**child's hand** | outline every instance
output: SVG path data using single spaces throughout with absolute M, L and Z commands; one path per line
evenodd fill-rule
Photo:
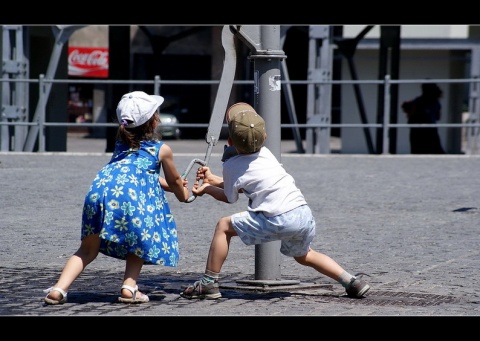
M 205 174 L 203 168 L 204 167 L 200 167 L 197 169 L 196 176 L 196 182 L 198 183 L 199 181 L 203 181 L 204 177 L 205 179 Z
M 202 196 L 205 192 L 205 188 L 209 186 L 211 186 L 207 183 L 203 183 L 200 185 L 199 181 L 196 181 L 193 186 L 192 189 L 192 193 L 197 196 Z
M 184 182 L 184 186 L 183 188 L 184 190 L 185 202 L 189 199 L 190 195 L 190 192 L 188 188 Z
M 211 183 L 213 174 L 210 170 L 210 168 L 206 166 L 204 166 L 199 168 L 198 167 L 196 179 L 197 181 L 201 181 L 201 180 L 205 183 Z
M 205 166 L 198 168 L 197 172 L 196 181 L 197 181 L 217 187 L 223 188 L 223 178 L 214 174 L 211 172 L 209 167 Z

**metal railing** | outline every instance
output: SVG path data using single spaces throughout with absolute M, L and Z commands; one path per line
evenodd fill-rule
M 393 84 L 446 83 L 469 83 L 480 89 L 480 79 L 424 79 L 392 80 L 388 74 L 383 80 L 332 80 L 328 81 L 322 80 L 296 80 L 282 81 L 282 85 L 337 84 L 375 84 L 384 86 L 384 108 L 383 123 L 349 123 L 281 124 L 281 128 L 302 128 L 307 129 L 330 128 L 383 128 L 382 147 L 381 154 L 388 154 L 389 138 L 389 128 L 435 127 L 458 128 L 464 128 L 469 131 L 468 136 L 471 140 L 466 143 L 478 145 L 480 133 L 480 112 L 470 112 L 471 117 L 467 122 L 461 123 L 410 124 L 406 123 L 390 123 L 390 90 Z M 53 84 L 57 83 L 74 84 L 116 84 L 153 85 L 155 94 L 160 94 L 160 88 L 161 84 L 178 85 L 192 84 L 201 85 L 212 85 L 219 84 L 220 80 L 160 80 L 160 76 L 155 76 L 154 80 L 85 80 L 63 79 L 45 79 L 43 74 L 39 79 L 0 79 L 1 82 L 16 82 L 39 83 L 39 97 L 40 109 L 32 122 L 24 122 L 17 120 L 6 119 L 3 114 L 0 121 L 0 126 L 36 126 L 38 130 L 38 152 L 45 152 L 45 128 L 58 126 L 67 127 L 85 127 L 89 128 L 102 127 L 117 127 L 118 123 L 98 122 L 46 122 L 46 105 L 49 94 L 45 85 L 48 83 Z M 166 124 L 164 126 L 184 128 L 208 128 L 208 123 L 178 123 L 176 124 Z M 254 85 L 252 80 L 245 81 L 234 81 L 235 85 Z M 477 97 L 476 101 L 480 101 Z

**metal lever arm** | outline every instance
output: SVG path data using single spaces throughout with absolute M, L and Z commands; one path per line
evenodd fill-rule
M 206 166 L 206 162 L 204 160 L 198 159 L 193 159 L 189 164 L 185 170 L 182 174 L 182 179 L 185 180 L 195 164 L 198 164 L 202 166 Z M 194 195 L 192 195 L 184 202 L 189 203 L 195 200 L 196 196 Z
M 196 159 L 192 160 L 185 171 L 183 172 L 182 176 L 183 180 L 191 170 L 194 164 L 197 163 L 203 166 L 207 166 L 209 162 L 210 157 L 213 147 L 218 141 L 224 120 L 224 117 L 233 84 L 236 67 L 236 54 L 234 36 L 231 27 L 227 25 L 223 27 L 222 34 L 222 43 L 225 53 L 223 69 L 213 109 L 210 119 L 208 130 L 206 136 L 206 141 L 208 145 L 204 160 Z M 193 195 L 185 202 L 190 203 L 197 197 Z

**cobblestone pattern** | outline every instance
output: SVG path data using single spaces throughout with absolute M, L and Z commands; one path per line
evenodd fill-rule
M 476 316 L 480 315 L 478 285 L 480 281 L 480 179 L 478 175 L 480 156 L 420 156 L 282 155 L 282 163 L 295 178 L 315 214 L 318 233 L 311 247 L 332 257 L 351 273 L 365 272 L 372 287 L 366 299 L 348 299 L 340 285 L 308 268 L 300 266 L 292 259 L 281 256 L 282 279 L 298 280 L 304 283 L 323 283 L 322 289 L 313 289 L 263 293 L 223 290 L 221 300 L 189 301 L 178 296 L 182 288 L 198 279 L 203 272 L 210 241 L 217 219 L 245 208 L 245 199 L 230 205 L 217 202 L 208 196 L 197 198 L 190 204 L 178 203 L 171 195 L 170 203 L 178 225 L 181 263 L 176 268 L 144 266 L 138 286 L 150 296 L 151 303 L 139 305 L 125 305 L 117 303 L 125 262 L 99 255 L 70 288 L 67 305 L 45 306 L 43 290 L 54 284 L 66 261 L 80 244 L 80 222 L 83 197 L 95 173 L 109 158 L 108 154 L 26 153 L 0 153 L 0 172 L 2 191 L 0 241 L 0 316 L 193 316 Z M 229 255 L 222 271 L 222 282 L 231 283 L 241 279 L 255 279 L 255 249 L 233 238 Z M 174 157 L 179 168 L 186 166 L 192 158 L 204 156 L 179 154 Z M 221 173 L 220 154 L 212 154 L 210 165 L 214 172 Z

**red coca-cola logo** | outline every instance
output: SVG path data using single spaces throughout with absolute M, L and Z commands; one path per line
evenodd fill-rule
M 77 47 L 69 47 L 68 52 L 68 76 L 108 78 L 108 65 L 109 59 L 108 48 L 99 48 Z

